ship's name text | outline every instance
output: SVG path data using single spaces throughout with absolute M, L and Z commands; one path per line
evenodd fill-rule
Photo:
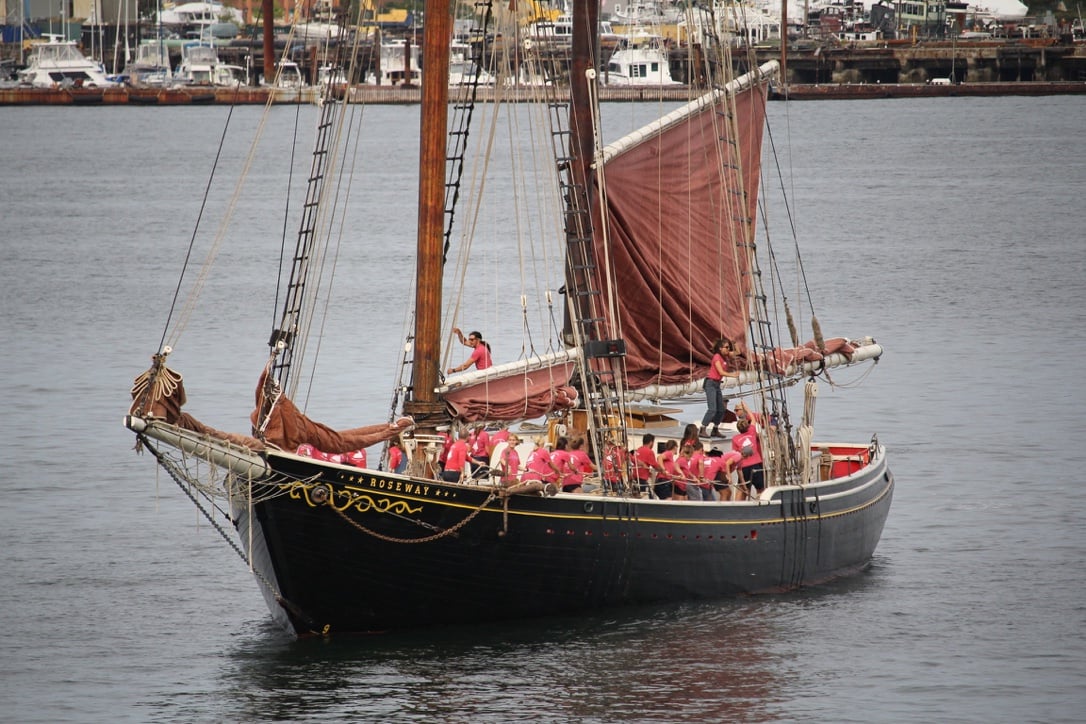
M 381 478 L 369 477 L 365 482 L 370 489 L 424 496 L 428 495 L 430 490 L 430 486 L 417 483 L 412 481 L 394 480 L 389 480 Z

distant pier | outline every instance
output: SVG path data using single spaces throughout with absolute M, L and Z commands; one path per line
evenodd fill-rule
M 914 42 L 906 41 L 874 41 L 816 45 L 799 40 L 791 44 L 786 55 L 788 84 L 921 84 L 934 79 L 945 79 L 952 83 L 1086 82 L 1086 44 L 1050 39 L 1008 39 L 964 42 L 952 40 Z M 780 58 L 779 49 L 755 52 L 759 60 Z
M 312 87 L 297 89 L 274 89 L 262 87 L 218 88 L 181 87 L 164 89 L 116 87 L 76 89 L 0 88 L 0 106 L 29 105 L 123 105 L 144 106 L 215 105 L 313 104 L 318 101 L 319 89 Z M 878 98 L 952 97 L 1017 95 L 1026 96 L 1086 94 L 1086 82 L 988 82 L 945 84 L 917 83 L 797 84 L 775 85 L 770 92 L 770 100 L 854 100 Z M 690 99 L 691 90 L 684 86 L 601 88 L 600 99 L 605 102 L 685 101 Z M 371 104 L 412 105 L 420 102 L 420 89 L 416 87 L 398 87 L 354 86 L 349 95 L 351 102 Z M 502 89 L 480 88 L 476 96 L 479 102 L 491 102 L 497 97 L 507 100 L 531 100 L 540 96 L 539 88 Z
M 1086 44 L 1047 38 L 973 41 L 870 41 L 854 43 L 816 43 L 802 39 L 791 42 L 786 55 L 786 79 L 775 85 L 770 98 L 795 100 L 1020 95 L 1086 94 Z M 316 103 L 320 92 L 314 87 L 287 90 L 245 85 L 237 88 L 222 87 L 136 88 L 67 88 L 41 89 L 21 87 L 0 88 L 0 105 L 186 105 L 213 104 Z M 691 95 L 688 87 L 602 86 L 600 96 L 603 101 L 687 100 Z M 354 102 L 380 104 L 417 104 L 421 93 L 417 87 L 354 85 L 348 97 Z M 737 71 L 781 57 L 780 47 L 758 47 L 745 51 L 734 51 L 731 57 Z M 478 88 L 477 99 L 486 103 L 498 96 L 527 101 L 539 95 L 539 88 Z M 673 48 L 670 58 L 672 77 L 689 83 L 691 65 L 686 47 Z M 261 67 L 260 50 L 255 48 L 232 48 L 233 53 L 247 52 L 250 66 Z

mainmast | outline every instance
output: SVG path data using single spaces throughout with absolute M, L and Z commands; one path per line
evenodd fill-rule
M 415 309 L 415 331 L 411 398 L 405 402 L 404 411 L 415 418 L 421 431 L 432 430 L 442 418 L 445 406 L 435 393 L 439 378 L 441 310 L 443 266 L 442 261 L 444 218 L 449 59 L 452 24 L 448 0 L 425 0 L 423 55 L 425 62 L 422 85 L 417 254 L 417 279 Z
M 559 160 L 560 175 L 567 175 L 561 190 L 566 206 L 566 234 L 567 254 L 566 271 L 567 319 L 572 337 L 571 342 L 580 345 L 583 357 L 580 384 L 588 431 L 596 459 L 601 460 L 608 442 L 627 447 L 623 422 L 627 417 L 621 391 L 625 383 L 625 345 L 613 316 L 604 312 L 613 301 L 609 287 L 603 280 L 606 276 L 606 255 L 597 254 L 596 241 L 606 223 L 604 205 L 600 203 L 600 230 L 595 230 L 592 216 L 594 176 L 602 171 L 593 167 L 597 151 L 596 124 L 596 73 L 599 62 L 599 2 L 594 0 L 573 3 L 572 53 L 570 69 L 569 158 Z
M 592 102 L 589 92 L 589 81 L 586 77 L 586 71 L 595 68 L 598 40 L 599 2 L 593 0 L 574 3 L 572 35 L 572 52 L 570 72 L 571 96 L 570 122 L 572 159 L 576 170 L 575 178 L 582 183 L 584 189 L 591 189 L 591 165 L 595 150 L 595 142 L 592 118 Z

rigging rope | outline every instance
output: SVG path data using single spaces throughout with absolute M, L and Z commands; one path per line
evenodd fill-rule
M 171 321 L 179 299 L 184 278 L 190 262 L 195 245 L 196 239 L 207 203 L 215 176 L 225 143 L 226 136 L 235 106 L 231 105 L 220 138 L 219 143 L 198 212 L 183 265 L 175 289 L 169 312 L 168 312 L 158 350 L 161 352 L 166 346 L 166 339 L 169 332 Z
M 186 483 L 191 483 L 173 461 L 159 451 L 143 433 L 136 434 L 145 449 L 149 449 L 159 465 L 171 478 L 228 545 L 246 564 L 260 583 L 267 588 L 277 602 L 291 612 L 315 633 L 318 628 L 313 619 L 284 597 L 275 585 L 260 571 L 254 567 L 249 557 L 215 519 L 192 492 Z M 219 509 L 228 520 L 233 518 Z M 250 528 L 252 530 L 254 518 L 250 517 Z M 249 483 L 251 487 L 253 481 L 250 478 Z

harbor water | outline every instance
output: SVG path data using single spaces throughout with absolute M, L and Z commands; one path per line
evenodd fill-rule
M 871 568 L 856 577 L 797 593 L 555 617 L 520 623 L 297 642 L 273 625 L 254 578 L 219 532 L 230 524 L 205 521 L 121 426 L 131 384 L 160 344 L 175 286 L 230 109 L 221 107 L 4 108 L 0 283 L 2 510 L 0 720 L 14 722 L 486 721 L 611 722 L 1062 722 L 1081 721 L 1086 707 L 1086 423 L 1082 374 L 1086 369 L 1086 98 L 946 98 L 769 104 L 774 159 L 767 153 L 765 191 L 771 194 L 776 165 L 784 169 L 815 310 L 827 335 L 874 335 L 887 351 L 876 367 L 834 373 L 818 399 L 815 439 L 885 442 L 897 483 L 893 508 Z M 309 414 L 339 427 L 382 420 L 388 412 L 410 271 L 418 107 L 369 107 L 366 164 L 381 172 L 352 190 L 360 207 L 337 283 L 349 290 L 346 332 L 329 333 L 320 364 L 335 384 L 310 393 Z M 183 336 L 172 364 L 186 375 L 190 411 L 212 427 L 244 431 L 273 316 L 266 266 L 278 263 L 267 222 L 281 212 L 283 176 L 257 162 L 247 183 L 265 202 L 239 208 L 219 260 L 232 270 L 227 283 L 209 284 L 187 334 L 214 332 L 217 346 L 191 349 Z M 262 108 L 234 109 L 218 173 L 237 175 Z M 273 108 L 266 133 L 267 144 L 313 122 L 313 107 Z M 610 104 L 604 117 L 618 125 L 647 121 L 651 104 Z M 207 194 L 206 229 L 230 206 L 231 188 L 216 179 Z M 793 240 L 780 233 L 773 244 L 785 254 Z M 496 333 L 497 358 L 514 343 Z

